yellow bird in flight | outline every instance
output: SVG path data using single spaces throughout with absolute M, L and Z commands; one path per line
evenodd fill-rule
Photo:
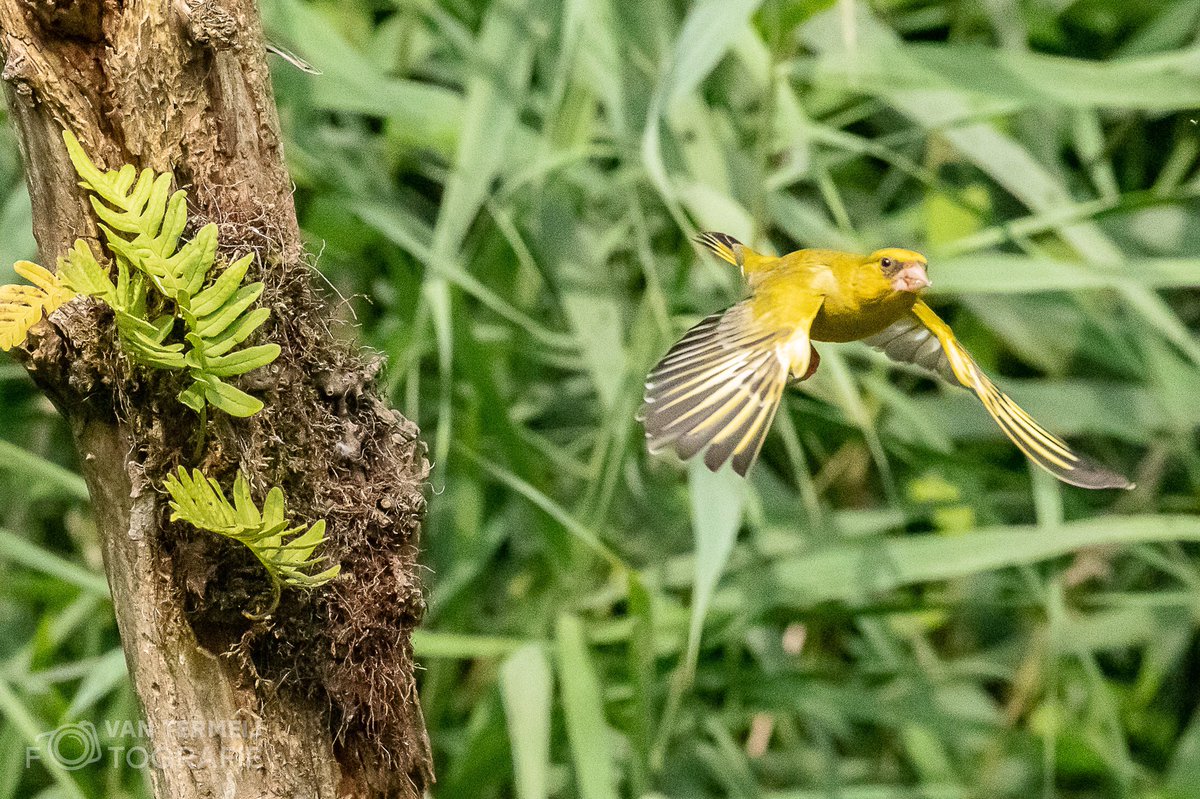
M 898 361 L 921 366 L 953 384 L 971 389 L 1007 437 L 1036 464 L 1064 482 L 1086 488 L 1133 488 L 1133 484 L 1121 475 L 1077 453 L 996 388 L 944 322 L 918 296 L 930 284 L 924 255 L 893 247 L 862 256 L 832 250 L 804 249 L 779 257 L 761 255 L 725 233 L 701 233 L 696 240 L 724 260 L 739 267 L 750 288 L 750 296 L 721 313 L 707 317 L 685 334 L 650 372 L 640 415 L 652 453 L 671 447 L 685 460 L 703 451 L 705 465 L 715 471 L 731 458 L 733 469 L 743 477 L 756 460 L 789 379 L 805 380 L 816 371 L 820 358 L 811 341 L 843 342 L 862 340 Z

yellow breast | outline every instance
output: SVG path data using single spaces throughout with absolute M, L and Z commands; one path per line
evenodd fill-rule
M 811 338 L 818 341 L 841 342 L 855 341 L 879 333 L 897 320 L 912 308 L 917 299 L 915 294 L 908 292 L 894 292 L 887 296 L 864 301 L 850 300 L 842 296 L 829 296 L 814 320 L 811 330 Z
M 807 299 L 817 295 L 824 296 L 823 304 L 810 329 L 811 340 L 845 342 L 870 336 L 882 331 L 910 310 L 917 299 L 915 293 L 894 291 L 890 281 L 870 258 L 836 251 L 814 249 L 797 251 L 770 262 L 747 274 L 752 289 L 756 316 L 784 328 L 808 322 L 811 311 Z

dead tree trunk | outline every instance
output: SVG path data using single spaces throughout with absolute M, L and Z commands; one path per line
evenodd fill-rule
M 22 357 L 29 371 L 60 408 L 72 428 L 93 503 L 126 659 L 162 764 L 152 775 L 158 797 L 418 797 L 432 780 L 429 750 L 414 686 L 409 633 L 424 609 L 414 565 L 427 467 L 415 426 L 381 403 L 371 386 L 379 364 L 366 362 L 331 336 L 328 310 L 311 286 L 291 196 L 257 14 L 253 0 L 0 0 L 0 48 L 7 99 L 24 154 L 41 262 L 50 269 L 78 236 L 100 253 L 95 224 L 62 144 L 61 130 L 70 127 L 101 166 L 114 169 L 125 163 L 172 172 L 188 194 L 192 220 L 218 222 L 223 255 L 254 251 L 272 318 L 263 335 L 284 347 L 280 359 L 241 383 L 265 401 L 267 410 L 246 421 L 215 415 L 198 463 L 190 445 L 198 418 L 173 399 L 179 385 L 135 369 L 118 356 L 110 318 L 100 304 L 77 298 L 35 329 Z M 299 516 L 329 520 L 329 553 L 343 564 L 340 578 L 314 593 L 287 591 L 271 620 L 250 622 L 242 612 L 265 605 L 268 583 L 244 551 L 169 522 L 160 487 L 169 468 L 196 465 L 225 482 L 240 467 L 259 491 L 282 484 Z M 239 724 L 257 732 L 248 738 L 236 733 Z

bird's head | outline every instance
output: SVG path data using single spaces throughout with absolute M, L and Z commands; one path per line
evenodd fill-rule
M 927 259 L 918 252 L 897 248 L 885 248 L 877 251 L 868 256 L 868 265 L 879 269 L 894 291 L 899 292 L 916 292 L 931 285 L 926 269 Z

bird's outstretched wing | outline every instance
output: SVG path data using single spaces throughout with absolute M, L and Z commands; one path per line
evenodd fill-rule
M 865 339 L 866 343 L 882 351 L 894 360 L 919 365 L 952 383 L 972 390 L 1001 429 L 1031 460 L 1063 482 L 1090 489 L 1118 488 L 1129 489 L 1135 487 L 1127 478 L 1075 452 L 1062 440 L 1045 429 L 1006 395 L 999 391 L 955 337 L 949 326 L 922 301 L 918 301 L 910 313 L 877 335 Z
M 652 453 L 672 446 L 681 458 L 688 459 L 705 449 L 704 464 L 714 472 L 731 457 L 733 469 L 743 477 L 755 461 L 778 408 L 790 372 L 803 375 L 807 370 L 811 350 L 807 331 L 822 301 L 816 296 L 798 326 L 795 320 L 756 312 L 753 299 L 742 302 L 722 313 L 707 317 L 684 335 L 652 370 L 647 379 L 644 403 L 638 415 L 644 424 Z

